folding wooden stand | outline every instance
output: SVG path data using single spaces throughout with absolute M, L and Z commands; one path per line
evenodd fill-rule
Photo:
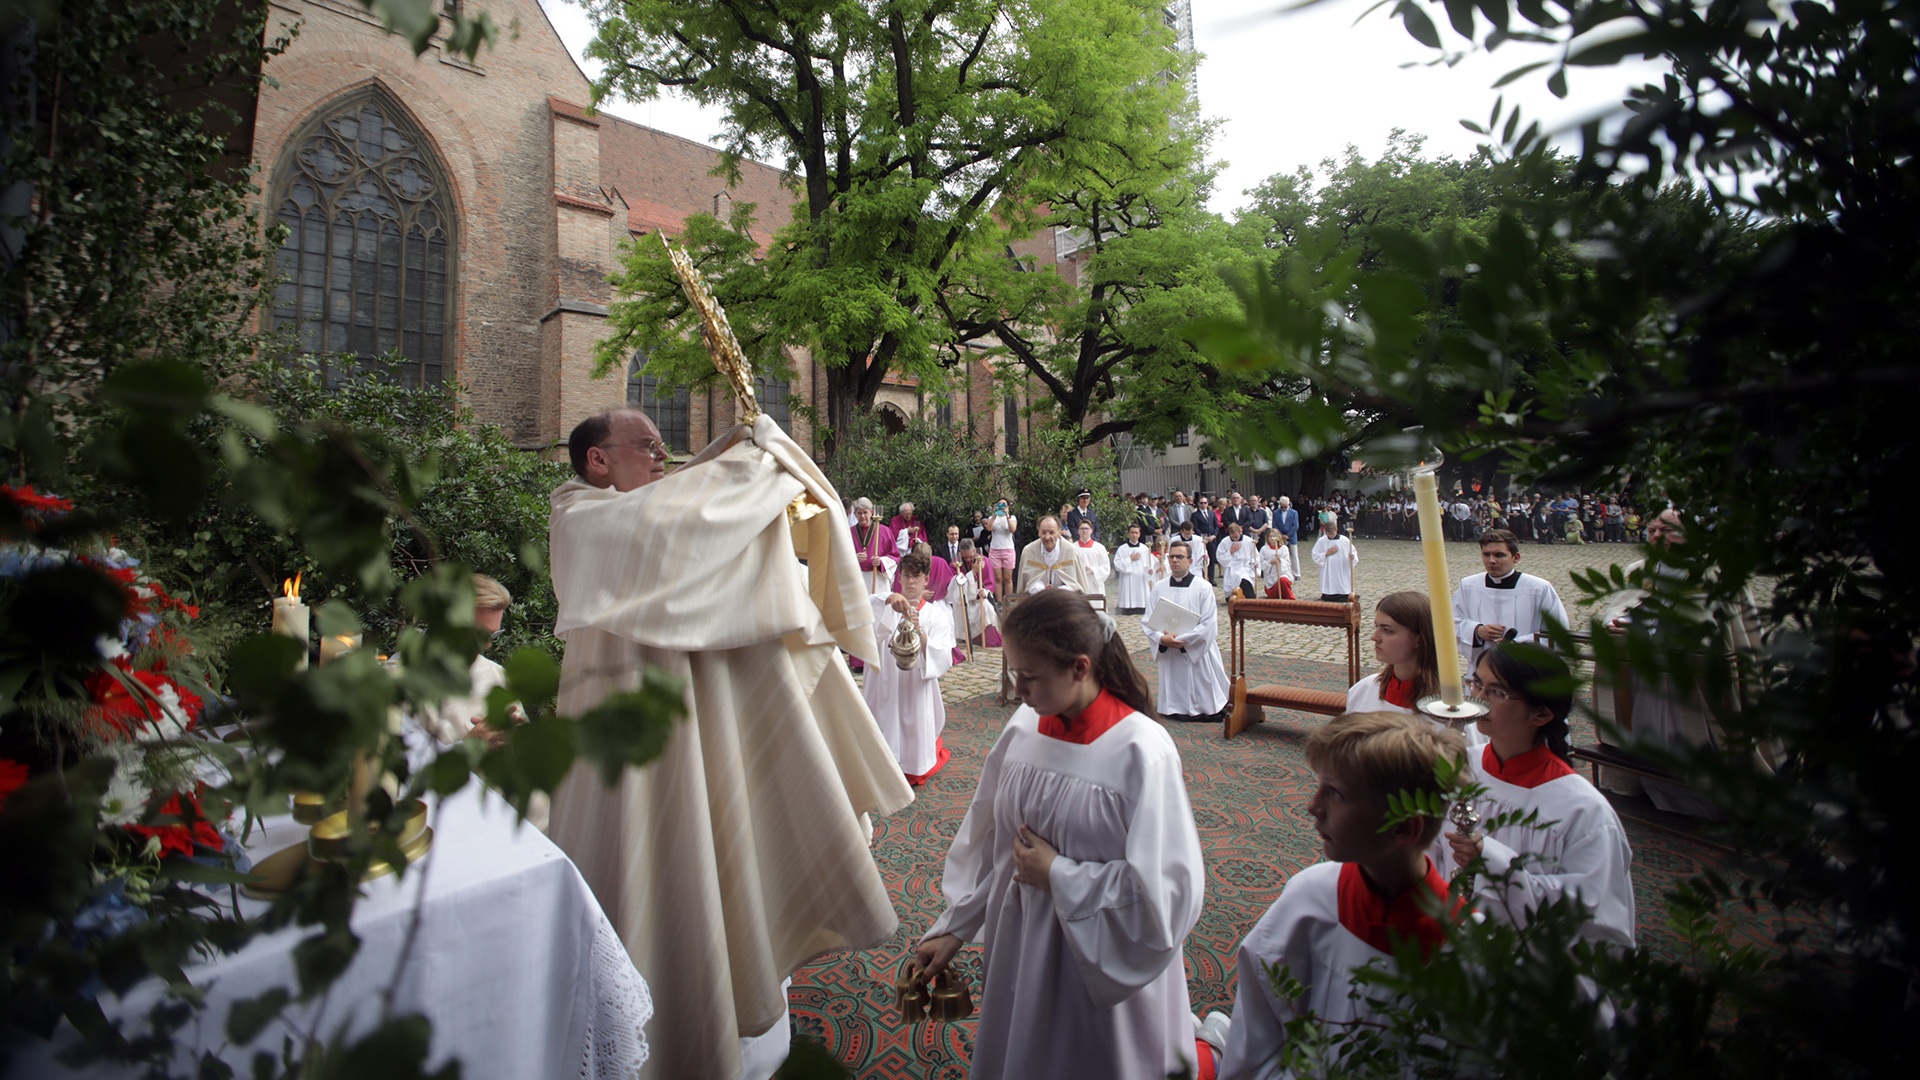
M 1360 678 L 1359 638 L 1360 606 L 1357 593 L 1346 603 L 1299 600 L 1248 599 L 1236 593 L 1229 598 L 1230 636 L 1230 700 L 1222 735 L 1229 739 L 1264 720 L 1264 706 L 1334 716 L 1346 711 L 1346 694 L 1275 684 L 1250 687 L 1246 675 L 1246 621 L 1344 628 L 1346 632 L 1349 687 Z

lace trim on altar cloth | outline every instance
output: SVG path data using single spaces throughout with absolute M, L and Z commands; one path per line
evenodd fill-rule
M 604 914 L 598 911 L 590 959 L 593 1005 L 583 1049 L 579 1080 L 634 1080 L 650 1056 L 645 1028 L 654 1011 L 648 986 L 633 965 L 623 944 Z

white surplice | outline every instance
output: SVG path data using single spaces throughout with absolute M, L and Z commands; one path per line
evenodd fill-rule
M 550 562 L 558 603 L 557 633 L 567 644 L 558 704 L 563 715 L 581 716 L 612 694 L 637 687 L 643 668 L 654 665 L 686 681 L 689 718 L 676 725 L 660 758 L 607 787 L 591 763 L 580 761 L 554 796 L 549 834 L 579 867 L 644 977 L 660 990 L 649 1075 L 684 1080 L 731 1080 L 742 1075 L 742 1038 L 786 1041 L 787 1000 L 781 982 L 797 968 L 829 950 L 877 946 L 898 927 L 892 904 L 871 855 L 861 813 L 891 813 L 911 803 L 912 793 L 837 650 L 879 660 L 870 605 L 849 532 L 833 510 L 789 523 L 796 496 L 831 509 L 839 496 L 808 456 L 767 417 L 738 428 L 660 481 L 623 494 L 572 480 L 552 493 Z M 728 566 L 726 574 L 689 573 L 701 566 Z
M 955 638 L 952 614 L 946 602 L 923 600 L 918 612 L 923 642 L 922 653 L 912 668 L 901 669 L 890 652 L 866 668 L 863 695 L 886 742 L 906 776 L 924 776 L 938 765 L 938 742 L 946 717 L 938 679 L 952 667 Z M 889 640 L 898 629 L 902 616 L 888 605 L 886 596 L 874 596 L 875 632 L 880 641 Z
M 1278 1058 L 1287 1041 L 1286 1024 L 1308 1011 L 1327 1024 L 1342 1025 L 1374 1015 L 1378 1008 L 1369 997 L 1382 991 L 1361 987 L 1358 998 L 1349 995 L 1357 986 L 1353 973 L 1371 964 L 1393 971 L 1393 955 L 1380 946 L 1392 941 L 1368 942 L 1367 933 L 1411 931 L 1415 923 L 1437 928 L 1435 921 L 1421 910 L 1421 900 L 1409 894 L 1387 908 L 1375 894 L 1363 894 L 1362 902 L 1342 904 L 1342 891 L 1366 890 L 1357 865 L 1324 861 L 1305 868 L 1288 880 L 1279 898 L 1257 922 L 1238 948 L 1235 1008 L 1218 1074 L 1221 1080 L 1276 1080 L 1293 1075 L 1282 1070 Z M 1279 998 L 1273 992 L 1265 969 L 1268 964 L 1283 968 L 1306 989 L 1301 999 Z M 1447 883 L 1430 869 L 1427 885 L 1443 892 Z M 1342 920 L 1343 909 L 1357 926 Z M 1339 1076 L 1335 1067 L 1325 1075 Z
M 1529 911 L 1544 903 L 1573 894 L 1594 909 L 1584 935 L 1591 940 L 1632 947 L 1635 939 L 1635 902 L 1630 873 L 1631 849 L 1616 812 L 1601 792 L 1542 745 L 1501 765 L 1490 745 L 1468 755 L 1473 779 L 1488 791 L 1475 805 L 1485 822 L 1497 814 L 1538 812 L 1537 821 L 1546 827 L 1514 824 L 1490 831 L 1483 839 L 1482 854 L 1491 875 L 1507 873 L 1521 852 L 1529 856 L 1504 890 L 1483 876 L 1475 882 L 1476 906 L 1511 925 L 1525 925 Z M 1454 829 L 1450 824 L 1431 850 L 1436 862 L 1449 878 L 1457 870 L 1444 834 Z
M 970 634 L 973 640 L 980 641 L 985 639 L 985 629 L 998 629 L 997 609 L 985 598 L 992 595 L 992 589 L 982 589 L 980 573 L 969 571 L 956 574 L 949 583 L 945 599 L 952 613 L 956 641 L 960 641 L 963 634 Z
M 1477 626 L 1491 624 L 1513 628 L 1519 642 L 1545 644 L 1544 631 L 1549 621 L 1564 627 L 1568 624 L 1567 613 L 1553 585 L 1545 579 L 1515 570 L 1503 583 L 1511 588 L 1491 588 L 1484 573 L 1462 577 L 1453 597 L 1456 635 L 1471 669 L 1488 644 L 1477 639 Z
M 1357 564 L 1357 553 L 1351 540 L 1344 536 L 1328 537 L 1323 534 L 1315 543 L 1310 554 L 1320 571 L 1319 590 L 1322 595 L 1352 595 L 1354 588 L 1354 571 Z
M 1141 617 L 1142 631 L 1156 655 L 1159 678 L 1158 708 L 1163 715 L 1207 716 L 1224 709 L 1230 689 L 1218 643 L 1218 609 L 1212 587 L 1198 574 L 1189 574 L 1183 586 L 1166 581 L 1154 586 L 1145 614 Z M 1146 626 L 1156 603 L 1165 598 L 1201 616 L 1197 626 L 1176 638 L 1184 648 L 1169 647 L 1160 651 L 1160 635 Z
M 1208 567 L 1210 560 L 1206 538 L 1196 535 L 1190 539 L 1183 537 L 1176 537 L 1168 543 L 1169 550 L 1173 542 L 1184 543 L 1188 545 L 1191 559 L 1190 568 L 1195 575 L 1203 580 L 1208 578 Z M 1162 579 L 1167 575 L 1161 574 Z
M 1149 596 L 1152 583 L 1150 579 L 1154 562 L 1151 550 L 1142 543 L 1122 543 L 1115 548 L 1111 561 L 1117 584 L 1117 605 L 1122 609 L 1130 610 L 1143 609 Z
M 1202 856 L 1175 744 L 1161 725 L 1136 711 L 1085 746 L 1040 734 L 1035 710 L 1023 706 L 1007 724 L 983 767 L 978 788 L 947 856 L 941 887 L 948 907 L 922 940 L 950 933 L 985 945 L 984 984 L 970 1075 L 973 1079 L 1066 1080 L 1160 1080 L 1190 1064 L 1195 1043 L 1181 946 L 1200 914 L 1205 885 Z M 1060 851 L 1050 873 L 1051 891 L 1013 881 L 1011 854 L 1022 824 Z
M 1296 573 L 1290 552 L 1284 543 L 1276 547 L 1268 546 L 1260 548 L 1258 552 L 1258 569 L 1260 581 L 1263 590 L 1275 586 L 1283 578 L 1291 581 L 1295 579 Z
M 1239 588 L 1240 582 L 1255 583 L 1258 577 L 1258 555 L 1255 542 L 1249 537 L 1243 536 L 1238 540 L 1224 539 L 1219 543 L 1216 553 L 1222 569 L 1222 588 L 1230 593 Z
M 1082 562 L 1083 576 L 1088 587 L 1086 591 L 1093 595 L 1104 596 L 1107 579 L 1112 572 L 1111 557 L 1103 544 L 1096 540 L 1085 545 L 1075 542 L 1074 547 Z
M 1049 588 L 1068 588 L 1083 592 L 1091 592 L 1076 545 L 1063 539 L 1057 540 L 1051 552 L 1045 548 L 1043 541 L 1037 539 L 1027 544 L 1020 557 L 1019 572 L 1024 593 L 1034 594 Z

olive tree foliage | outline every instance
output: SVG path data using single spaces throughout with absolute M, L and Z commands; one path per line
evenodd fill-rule
M 730 164 L 749 157 L 780 163 L 791 175 L 798 200 L 761 258 L 746 231 L 754 208 L 738 207 L 728 221 L 695 217 L 684 236 L 728 312 L 748 354 L 763 371 L 784 373 L 781 347 L 803 347 L 826 367 L 827 415 L 819 418 L 830 440 L 869 407 L 892 371 L 938 380 L 946 344 L 957 338 L 940 305 L 964 262 L 1030 234 L 1045 195 L 1079 188 L 1086 165 L 1103 157 L 1119 164 L 1134 148 L 1162 143 L 1182 90 L 1158 75 L 1179 65 L 1157 5 L 1140 0 L 1056 0 L 1008 3 L 961 0 L 594 0 L 587 5 L 600 32 L 587 54 L 608 64 L 594 92 L 642 101 L 670 88 L 726 113 L 723 141 Z M 646 350 L 651 372 L 681 383 L 704 378 L 708 363 L 657 238 L 635 241 L 615 278 L 614 333 L 599 347 L 600 368 L 623 370 L 636 349 Z
M 1244 285 L 1248 316 L 1195 329 L 1218 362 L 1308 379 L 1316 390 L 1255 429 L 1247 445 L 1279 456 L 1348 438 L 1356 409 L 1422 433 L 1373 439 L 1369 461 L 1434 442 L 1454 458 L 1507 453 L 1524 476 L 1634 483 L 1672 500 L 1690 527 L 1685 545 L 1654 554 L 1661 572 L 1592 574 L 1579 583 L 1594 598 L 1639 585 L 1649 597 L 1623 634 L 1594 633 L 1596 661 L 1705 706 L 1721 736 L 1716 749 L 1638 746 L 1725 808 L 1725 838 L 1743 855 L 1739 883 L 1708 874 L 1688 885 L 1672 926 L 1711 954 L 1693 965 L 1540 946 L 1504 953 L 1486 944 L 1487 927 L 1463 926 L 1451 957 L 1409 977 L 1418 1023 L 1389 1021 L 1383 1060 L 1452 1076 L 1437 1054 L 1506 1075 L 1870 1076 L 1915 1068 L 1920 947 L 1920 872 L 1903 839 L 1920 827 L 1910 789 L 1920 764 L 1913 675 L 1920 592 L 1911 479 L 1920 442 L 1906 406 L 1920 373 L 1914 352 L 1920 211 L 1919 4 L 1906 0 L 1776 4 L 1593 0 L 1400 0 L 1391 10 L 1417 39 L 1435 47 L 1536 50 L 1514 74 L 1564 94 L 1566 69 L 1644 56 L 1667 62 L 1671 72 L 1633 91 L 1616 123 L 1588 125 L 1572 175 L 1573 194 L 1507 204 L 1484 233 L 1377 230 L 1378 262 L 1307 264 Z M 1767 909 L 1785 929 L 1763 953 L 1712 943 L 1715 912 L 1728 903 Z M 1543 168 L 1544 135 L 1515 110 L 1499 106 L 1484 129 L 1515 168 Z M 1765 583 L 1762 645 L 1728 662 L 1724 643 L 1750 586 Z M 1591 975 L 1612 1009 L 1583 1017 L 1569 975 Z M 1679 179 L 1707 196 L 1677 207 L 1662 189 Z
M 200 583 L 194 554 L 168 541 L 201 522 L 247 518 L 264 538 L 225 553 L 276 570 L 308 567 L 338 588 L 315 619 L 323 636 L 364 629 L 359 613 L 380 613 L 418 628 L 392 639 L 397 668 L 383 668 L 369 648 L 309 670 L 300 643 L 267 632 L 264 596 L 250 629 L 191 665 L 252 729 L 252 753 L 193 730 L 149 745 L 225 770 L 197 795 L 209 821 L 241 826 L 254 814 L 284 810 L 294 790 L 346 796 L 355 775 L 394 776 L 398 793 L 377 784 L 346 807 L 354 820 L 380 825 L 252 916 L 226 901 L 246 875 L 203 847 L 198 861 L 147 852 L 138 918 L 86 923 L 117 825 L 103 819 L 114 761 L 61 725 L 91 707 L 87 680 L 116 677 L 96 642 L 116 639 L 127 616 L 125 587 L 85 560 L 13 560 L 0 589 L 0 742 L 35 763 L 0 807 L 0 1004 L 10 1048 L 67 1020 L 82 1040 L 70 1062 L 103 1057 L 154 1075 L 234 1076 L 231 1063 L 179 1053 L 176 1035 L 205 1023 L 243 1045 L 290 1009 L 320 1001 L 360 947 L 351 923 L 362 877 L 376 858 L 404 867 L 394 842 L 407 796 L 458 791 L 478 774 L 522 808 L 535 791 L 552 791 L 576 760 L 593 760 L 605 774 L 657 755 L 680 705 L 678 688 L 656 674 L 582 718 L 556 714 L 557 664 L 541 649 L 521 650 L 506 661 L 508 683 L 528 714 L 497 749 L 469 739 L 417 773 L 409 769 L 388 717 L 470 690 L 469 664 L 487 638 L 473 623 L 469 570 L 451 559 L 434 526 L 471 519 L 467 510 L 427 513 L 442 458 L 339 414 L 276 412 L 248 398 L 243 366 L 279 345 L 255 332 L 279 236 L 253 213 L 254 177 L 226 138 L 286 43 L 266 38 L 267 7 L 214 0 L 71 0 L 5 9 L 5 155 L 0 167 L 5 266 L 0 266 L 0 448 L 12 492 L 0 501 L 0 548 L 99 553 L 116 544 L 146 556 L 141 571 L 178 596 Z M 431 1053 L 431 1026 L 386 995 L 370 1031 L 303 1030 L 249 1061 L 255 1077 L 423 1076 Z M 212 1017 L 188 974 L 193 964 L 291 927 L 296 980 Z M 479 48 L 486 26 L 424 0 L 368 0 L 397 27 L 415 15 Z M 151 978 L 165 986 L 149 1015 L 109 1019 L 102 1003 Z M 170 786 L 145 800 L 138 825 L 175 825 Z M 73 513 L 40 521 L 25 488 L 73 499 Z M 490 701 L 490 723 L 507 724 L 506 699 Z M 397 536 L 420 565 L 395 558 Z M 411 37 L 423 50 L 434 30 Z

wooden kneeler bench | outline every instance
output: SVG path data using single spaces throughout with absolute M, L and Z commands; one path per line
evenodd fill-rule
M 1230 632 L 1230 700 L 1222 735 L 1229 739 L 1263 720 L 1265 706 L 1337 717 L 1346 710 L 1346 694 L 1277 684 L 1249 687 L 1246 675 L 1246 621 L 1343 628 L 1346 632 L 1349 686 L 1360 679 L 1360 606 L 1357 594 L 1347 603 L 1295 600 L 1248 599 L 1236 593 L 1229 598 Z

